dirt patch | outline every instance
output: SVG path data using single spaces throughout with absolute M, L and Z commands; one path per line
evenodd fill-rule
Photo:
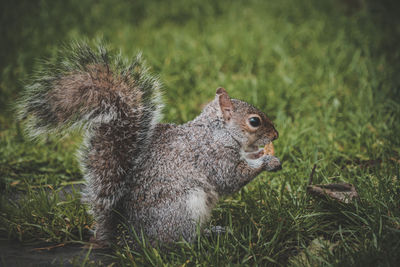
M 14 241 L 0 241 L 0 267 L 17 266 L 22 266 L 26 267 L 31 266 L 73 266 L 80 265 L 85 262 L 94 264 L 95 266 L 107 265 L 111 263 L 112 259 L 105 254 L 111 254 L 111 251 L 107 249 L 100 249 L 90 250 L 79 244 L 71 244 L 59 247 L 54 246 L 53 248 L 49 249 L 39 249 L 37 248 L 49 247 L 49 244 L 23 245 L 21 243 Z

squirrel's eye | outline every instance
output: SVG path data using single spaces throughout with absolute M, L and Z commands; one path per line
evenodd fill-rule
M 259 117 L 250 117 L 249 120 L 249 122 L 252 127 L 256 127 L 260 126 L 261 122 Z

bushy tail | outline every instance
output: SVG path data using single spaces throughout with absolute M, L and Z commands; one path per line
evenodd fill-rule
M 125 193 L 127 189 L 126 183 L 132 177 L 132 171 L 135 167 L 135 159 L 145 150 L 151 138 L 153 130 L 159 119 L 162 106 L 160 99 L 160 85 L 157 79 L 149 75 L 139 55 L 131 62 L 122 59 L 119 53 L 109 51 L 100 45 L 94 50 L 84 43 L 76 43 L 61 51 L 56 62 L 43 64 L 40 71 L 36 73 L 31 84 L 27 86 L 24 96 L 19 104 L 20 118 L 27 121 L 29 132 L 34 136 L 53 131 L 61 132 L 73 127 L 83 127 L 87 133 L 86 145 L 81 152 L 87 186 L 85 197 L 89 203 L 98 225 L 98 238 L 106 240 L 113 227 L 111 212 Z
M 120 54 L 113 51 L 109 51 L 102 45 L 98 45 L 94 51 L 87 43 L 75 43 L 60 50 L 58 58 L 55 62 L 47 62 L 43 63 L 33 77 L 31 84 L 27 86 L 23 97 L 19 104 L 20 118 L 26 119 L 31 135 L 35 136 L 54 131 L 61 132 L 69 128 L 80 126 L 90 126 L 97 124 L 125 118 L 135 118 L 135 125 L 141 130 L 142 134 L 146 135 L 159 117 L 161 108 L 160 93 L 160 84 L 156 78 L 148 74 L 147 69 L 144 65 L 140 54 L 130 62 L 121 58 Z

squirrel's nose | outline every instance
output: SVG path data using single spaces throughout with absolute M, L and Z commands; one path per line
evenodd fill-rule
M 272 140 L 270 141 L 272 141 L 276 140 L 279 136 L 278 130 L 277 132 L 274 128 L 274 134 L 273 132 Z

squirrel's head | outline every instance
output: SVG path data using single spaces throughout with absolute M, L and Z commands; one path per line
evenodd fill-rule
M 262 112 L 246 102 L 230 98 L 228 94 L 224 88 L 218 88 L 216 92 L 216 100 L 219 104 L 219 108 L 226 127 L 228 128 L 231 135 L 242 145 L 242 149 L 246 152 L 253 152 L 258 151 L 260 146 L 264 146 L 269 143 L 278 138 L 278 133 L 270 119 Z

